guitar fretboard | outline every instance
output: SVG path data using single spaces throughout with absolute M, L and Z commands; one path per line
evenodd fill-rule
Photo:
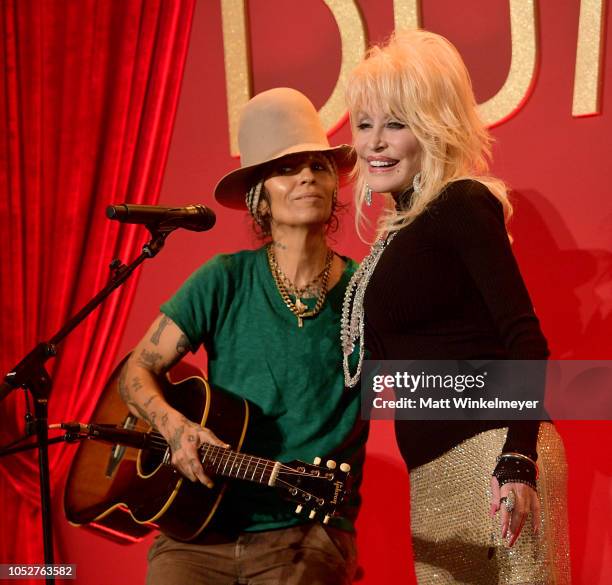
M 266 459 L 236 452 L 210 444 L 205 444 L 200 448 L 201 460 L 205 470 L 212 470 L 215 474 L 230 478 L 246 480 L 263 484 L 270 485 L 274 483 L 274 477 L 277 472 L 277 462 Z

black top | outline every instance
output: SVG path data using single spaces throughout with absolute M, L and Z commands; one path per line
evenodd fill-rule
M 542 360 L 548 356 L 548 349 L 508 239 L 501 204 L 483 184 L 468 179 L 449 184 L 444 191 L 413 223 L 399 231 L 382 255 L 368 285 L 364 301 L 366 345 L 372 359 L 505 359 Z M 504 451 L 518 451 L 535 458 L 539 423 L 535 421 L 396 421 L 396 432 L 401 453 L 410 469 L 432 460 L 462 441 L 484 430 L 510 426 Z

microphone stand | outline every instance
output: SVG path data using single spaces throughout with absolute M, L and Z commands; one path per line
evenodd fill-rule
M 34 399 L 35 405 L 34 420 L 26 415 L 26 437 L 36 433 L 37 439 L 33 446 L 38 446 L 38 457 L 40 484 L 43 540 L 45 564 L 53 564 L 54 558 L 52 525 L 48 449 L 50 442 L 48 436 L 48 402 L 51 392 L 52 381 L 45 367 L 45 363 L 51 358 L 57 355 L 57 345 L 116 289 L 124 283 L 144 260 L 156 256 L 163 247 L 166 238 L 178 226 L 166 226 L 160 223 L 146 225 L 153 238 L 143 246 L 141 254 L 129 265 L 125 265 L 117 258 L 110 263 L 111 277 L 107 285 L 97 294 L 53 336 L 47 341 L 40 342 L 6 375 L 5 380 L 0 386 L 0 403 L 13 389 L 22 388 L 28 390 Z M 14 453 L 14 449 L 0 450 L 0 456 Z M 46 576 L 46 583 L 55 582 L 54 576 Z
M 72 443 L 86 439 L 88 435 L 84 435 L 71 431 L 66 431 L 64 435 L 48 439 L 47 445 L 63 442 Z M 34 441 L 25 445 L 15 446 L 10 446 L 0 451 L 0 457 L 4 457 L 16 453 L 34 449 L 39 447 L 38 442 Z M 29 437 L 25 436 L 15 442 L 20 442 Z

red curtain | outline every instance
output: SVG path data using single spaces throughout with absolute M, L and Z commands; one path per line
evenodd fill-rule
M 39 341 L 47 339 L 107 281 L 112 258 L 128 261 L 138 253 L 145 236 L 143 228 L 121 227 L 105 219 L 105 206 L 115 202 L 154 203 L 158 200 L 176 110 L 195 0 L 1 0 L 0 5 L 0 232 L 3 240 L 0 250 L 0 371 L 2 375 Z M 62 343 L 58 357 L 48 364 L 54 383 L 49 405 L 49 421 L 87 420 L 113 364 L 137 281 L 133 276 Z M 1 459 L 0 492 L 3 514 L 0 524 L 0 562 L 43 562 L 37 459 L 35 451 Z M 21 435 L 25 393 L 15 391 L 0 404 L 0 446 Z M 54 508 L 62 503 L 57 487 L 67 472 L 70 459 L 66 444 L 49 447 Z

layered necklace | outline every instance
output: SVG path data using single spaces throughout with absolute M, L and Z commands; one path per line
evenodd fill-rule
M 320 311 L 325 301 L 327 295 L 329 278 L 334 254 L 332 250 L 328 249 L 324 268 L 321 273 L 303 287 L 299 289 L 286 277 L 279 267 L 271 243 L 267 247 L 267 256 L 270 269 L 277 288 L 282 299 L 290 311 L 296 316 L 299 328 L 303 328 L 303 319 L 316 316 Z M 303 296 L 306 291 L 313 291 L 314 284 L 320 280 L 319 290 L 315 306 L 309 311 L 308 306 L 301 301 L 300 296 Z M 290 293 L 293 293 L 295 297 L 295 302 L 291 301 Z
M 373 245 L 369 254 L 362 262 L 359 268 L 352 277 L 346 290 L 343 303 L 341 319 L 341 341 L 343 353 L 343 365 L 345 385 L 352 388 L 360 378 L 365 350 L 364 327 L 364 308 L 363 303 L 366 290 L 371 277 L 384 251 L 398 232 L 394 232 L 384 238 L 379 238 Z M 359 348 L 358 363 L 354 374 L 350 373 L 349 359 L 353 352 L 357 340 Z

